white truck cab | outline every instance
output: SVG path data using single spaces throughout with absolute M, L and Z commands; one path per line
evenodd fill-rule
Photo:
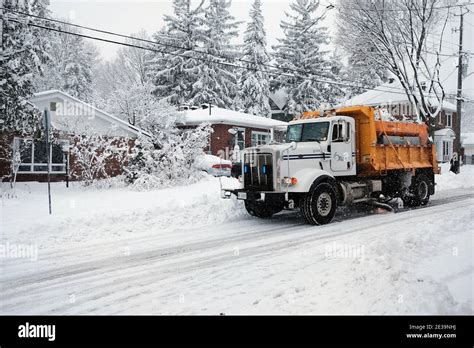
M 352 117 L 342 116 L 334 116 L 314 119 L 296 120 L 289 123 L 286 136 L 286 142 L 282 144 L 270 144 L 244 149 L 242 163 L 241 190 L 224 190 L 222 197 L 226 198 L 233 194 L 239 199 L 244 200 L 246 207 L 250 214 L 261 217 L 267 217 L 271 216 L 285 207 L 290 209 L 299 206 L 303 209 L 305 198 L 317 185 L 322 195 L 316 203 L 320 208 L 320 213 L 317 219 L 307 219 L 310 223 L 321 224 L 330 222 L 334 215 L 337 204 L 337 196 L 336 177 L 356 176 L 355 145 L 355 122 Z M 309 215 L 318 215 L 313 213 L 308 211 Z

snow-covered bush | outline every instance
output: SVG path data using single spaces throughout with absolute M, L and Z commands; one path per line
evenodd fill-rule
M 142 118 L 142 126 L 149 134 L 140 136 L 136 141 L 126 169 L 126 180 L 134 189 L 143 190 L 191 183 L 198 180 L 202 174 L 194 165 L 196 158 L 203 153 L 203 149 L 207 146 L 212 129 L 209 125 L 202 125 L 196 128 L 180 130 L 176 126 L 178 122 L 182 120 L 183 115 L 165 101 L 161 100 L 156 102 L 154 113 L 149 113 L 146 118 Z
M 97 180 L 104 179 L 108 179 L 120 173 L 128 159 L 129 151 L 129 140 L 125 138 L 120 138 L 97 135 L 76 135 L 73 141 L 74 145 L 71 149 L 71 154 L 73 162 L 71 176 L 80 181 L 82 185 L 89 186 L 96 183 Z

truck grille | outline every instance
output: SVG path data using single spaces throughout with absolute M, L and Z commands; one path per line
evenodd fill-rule
M 246 190 L 253 191 L 274 191 L 273 182 L 273 169 L 272 154 L 258 154 L 245 154 L 244 159 L 244 166 L 243 170 L 244 178 L 244 186 Z

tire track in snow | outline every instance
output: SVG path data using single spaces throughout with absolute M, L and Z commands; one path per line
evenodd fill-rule
M 266 255 L 280 249 L 286 250 L 303 244 L 340 236 L 390 224 L 394 220 L 398 220 L 398 214 L 391 215 L 379 216 L 382 222 L 369 227 L 362 221 L 363 226 L 336 233 L 332 229 L 341 227 L 341 223 L 319 227 L 314 227 L 303 225 L 292 226 L 290 232 L 288 229 L 289 225 L 277 225 L 278 229 L 274 229 L 275 225 L 267 230 L 265 235 L 260 231 L 238 238 L 230 239 L 226 237 L 209 242 L 201 243 L 196 243 L 189 249 L 183 251 L 183 247 L 179 246 L 169 253 L 157 255 L 157 251 L 151 253 L 147 252 L 136 255 L 136 259 L 132 262 L 128 261 L 117 263 L 117 257 L 106 263 L 100 264 L 92 270 L 81 268 L 75 270 L 79 272 L 68 276 L 75 279 L 65 279 L 61 274 L 57 274 L 52 277 L 47 277 L 42 280 L 27 278 L 28 282 L 21 285 L 37 286 L 36 282 L 40 281 L 48 283 L 55 280 L 60 289 L 65 283 L 72 285 L 71 280 L 78 286 L 84 279 L 95 280 L 100 279 L 105 274 L 113 276 L 116 272 L 119 277 L 108 278 L 105 284 L 101 283 L 86 290 L 89 294 L 92 290 L 101 290 L 108 286 L 113 286 L 119 291 L 125 292 L 138 283 L 141 287 L 145 285 L 143 277 L 153 272 L 161 259 L 173 256 L 178 256 L 178 261 L 169 263 L 166 269 L 160 269 L 163 273 L 146 278 L 147 285 L 166 278 L 178 269 L 182 272 L 188 272 L 205 267 L 218 266 L 227 261 L 237 259 L 232 254 L 232 249 L 224 245 L 238 242 L 248 242 L 257 246 L 245 248 L 245 256 Z M 110 290 L 105 290 L 88 297 L 91 302 L 110 295 Z M 225 251 L 199 257 L 202 252 L 220 246 L 225 247 Z M 52 290 L 47 284 L 44 288 L 26 290 L 30 299 L 32 292 L 36 292 L 40 298 L 47 289 Z M 433 214 L 442 208 L 435 209 L 435 212 L 429 205 L 423 214 L 416 210 L 416 217 L 424 216 Z M 136 268 L 142 270 L 123 276 L 122 272 L 126 267 L 129 272 Z M 4 309 L 12 309 L 21 302 L 10 302 Z M 260 244 L 259 241 L 264 241 L 269 233 L 271 243 Z M 327 230 L 326 234 L 314 233 L 314 229 Z M 300 232 L 296 234 L 293 232 L 307 229 L 311 231 L 304 233 Z M 183 260 L 179 260 L 183 253 L 189 256 Z M 16 291 L 15 296 L 19 301 L 22 296 Z M 13 286 L 12 290 L 17 289 L 18 283 L 9 285 Z M 98 270 L 104 271 L 97 275 L 91 274 Z M 284 240 L 271 241 L 275 238 L 280 239 L 285 236 Z M 415 214 L 412 209 L 405 212 Z M 281 234 L 273 235 L 277 232 L 288 232 Z M 375 218 L 371 216 L 363 220 Z M 117 289 L 117 285 L 121 285 L 121 289 Z M 148 260 L 154 263 L 146 264 Z M 263 228 L 269 224 L 262 224 Z M 350 220 L 346 223 L 353 224 Z M 62 311 L 68 307 L 62 307 Z M 301 237 L 296 239 L 292 237 Z

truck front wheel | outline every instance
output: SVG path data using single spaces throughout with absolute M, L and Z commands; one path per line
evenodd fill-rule
M 310 190 L 305 196 L 302 201 L 301 208 L 302 215 L 309 224 L 316 225 L 321 225 L 330 223 L 335 215 L 337 204 L 337 200 L 336 191 L 333 186 L 327 183 L 321 183 L 312 186 Z

